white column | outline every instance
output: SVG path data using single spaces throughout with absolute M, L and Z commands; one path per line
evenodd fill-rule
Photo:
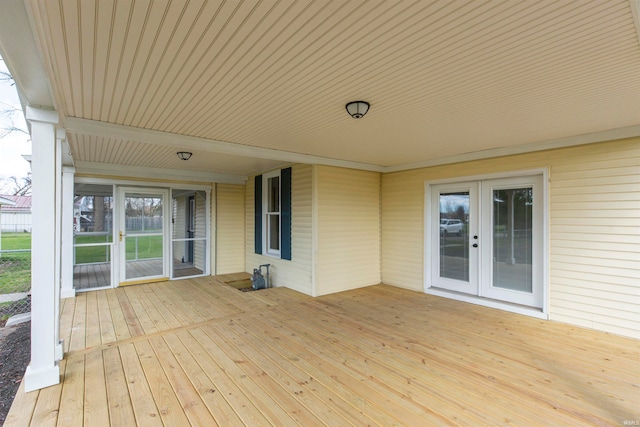
M 56 192 L 56 150 L 57 140 L 55 127 L 59 119 L 57 112 L 27 107 L 26 119 L 31 123 L 32 155 L 32 267 L 31 350 L 31 362 L 25 373 L 25 391 L 31 391 L 60 383 L 60 372 L 56 357 L 58 319 L 56 315 L 56 287 L 59 283 L 55 261 L 59 246 L 56 247 Z
M 62 171 L 62 240 L 61 291 L 61 298 L 68 298 L 75 297 L 75 291 L 73 283 L 73 278 L 74 258 L 73 253 L 74 235 L 73 224 L 74 212 L 73 208 L 74 198 L 74 184 L 75 168 L 71 167 L 63 166 Z

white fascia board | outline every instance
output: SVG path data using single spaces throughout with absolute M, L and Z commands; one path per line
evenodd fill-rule
M 174 147 L 179 146 L 186 151 L 199 151 L 275 160 L 294 163 L 315 164 L 334 166 L 355 169 L 382 172 L 384 168 L 376 165 L 284 151 L 260 147 L 239 144 L 222 141 L 151 130 L 84 119 L 68 117 L 65 121 L 65 128 L 68 133 L 73 133 L 122 139 L 164 146 Z
M 146 167 L 134 167 L 126 165 L 121 165 L 81 161 L 75 161 L 76 174 L 82 174 L 101 175 L 115 177 L 128 178 L 140 178 L 165 181 L 185 181 L 215 183 L 234 184 L 244 185 L 247 180 L 247 176 L 182 170 L 170 169 L 162 169 Z
M 384 167 L 383 173 L 396 172 L 470 161 L 486 159 L 527 153 L 568 147 L 593 143 L 610 141 L 640 136 L 640 125 L 634 125 L 625 127 L 587 134 L 525 144 L 486 150 L 445 157 L 409 164 L 394 166 Z

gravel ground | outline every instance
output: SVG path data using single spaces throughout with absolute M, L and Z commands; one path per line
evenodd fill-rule
M 0 426 L 3 425 L 16 393 L 24 376 L 25 370 L 30 360 L 30 322 L 26 322 L 21 324 L 4 328 L 0 328 Z

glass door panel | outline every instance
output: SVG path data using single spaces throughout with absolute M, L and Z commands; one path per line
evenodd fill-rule
M 493 276 L 492 284 L 495 287 L 531 293 L 532 289 L 532 216 L 532 188 L 493 190 L 493 231 L 492 235 L 493 243 L 493 258 L 492 262 Z
M 457 183 L 453 185 L 438 185 L 433 187 L 432 196 L 432 209 L 434 220 L 431 229 L 433 245 L 432 281 L 434 286 L 466 293 L 477 293 L 477 246 L 473 246 L 477 239 L 475 221 L 476 214 L 477 184 L 473 183 Z
M 525 305 L 542 307 L 542 282 L 539 272 L 539 265 L 542 255 L 541 249 L 542 221 L 541 178 L 534 176 L 483 181 L 483 234 L 490 236 L 490 246 L 483 248 L 483 258 L 485 265 L 482 283 L 482 292 L 484 296 Z
M 127 191 L 122 192 L 122 221 L 120 234 L 121 252 L 121 278 L 123 282 L 134 280 L 139 281 L 143 279 L 162 277 L 166 276 L 165 248 L 165 205 L 166 195 L 164 191 Z

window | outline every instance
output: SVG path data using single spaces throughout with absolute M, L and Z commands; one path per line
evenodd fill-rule
M 277 257 L 291 261 L 291 168 L 286 168 L 255 177 L 254 207 L 255 211 L 254 223 L 255 253 Z
M 263 192 L 264 210 L 265 214 L 263 218 L 264 222 L 263 231 L 264 229 L 264 253 L 275 256 L 280 256 L 280 239 L 281 217 L 280 212 L 281 208 L 280 201 L 280 170 L 264 175 L 263 180 Z

